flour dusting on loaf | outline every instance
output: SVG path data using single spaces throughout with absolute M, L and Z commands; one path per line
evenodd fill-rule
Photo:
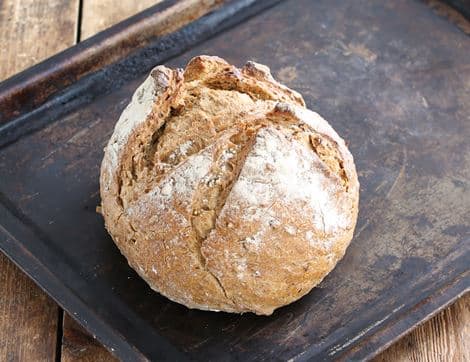
M 357 217 L 359 187 L 353 159 L 344 142 L 321 116 L 307 109 L 300 94 L 280 84 L 272 77 L 268 67 L 252 62 L 239 69 L 218 57 L 200 56 L 191 60 L 185 70 L 173 70 L 159 65 L 138 89 L 117 123 L 113 134 L 106 148 L 101 170 L 100 185 L 103 215 L 106 227 L 116 244 L 132 266 L 152 288 L 172 300 L 191 308 L 242 313 L 247 312 L 269 315 L 277 308 L 295 301 L 307 293 L 329 273 L 343 255 L 352 237 Z
M 245 201 L 247 206 L 240 210 L 241 214 L 246 213 L 248 219 L 251 211 L 261 210 L 277 201 L 291 203 L 293 208 L 310 209 L 310 213 L 317 228 L 322 228 L 325 233 L 330 233 L 336 229 L 346 228 L 350 222 L 348 215 L 342 209 L 335 196 L 338 192 L 338 186 L 336 182 L 332 182 L 322 171 L 321 160 L 306 146 L 300 143 L 293 143 L 286 139 L 284 134 L 274 128 L 268 127 L 260 130 L 256 138 L 255 145 L 246 161 L 237 183 L 232 190 L 231 197 L 235 200 Z M 268 219 L 260 221 L 268 223 Z

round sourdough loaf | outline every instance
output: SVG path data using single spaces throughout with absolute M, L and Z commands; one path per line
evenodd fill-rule
M 301 95 L 275 81 L 266 66 L 249 62 L 240 70 L 218 57 L 200 56 L 191 60 L 185 70 L 157 66 L 137 90 L 115 126 L 114 132 L 105 150 L 100 179 L 102 211 L 107 229 L 129 263 L 152 288 L 172 300 L 191 308 L 242 313 L 249 312 L 264 315 L 305 295 L 328 274 L 343 255 L 352 237 L 358 213 L 359 186 L 353 159 L 344 142 L 326 121 L 316 113 L 306 109 Z

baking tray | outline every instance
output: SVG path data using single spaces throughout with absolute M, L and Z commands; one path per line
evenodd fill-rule
M 155 32 L 153 20 L 180 4 L 167 1 L 0 84 L 0 248 L 77 320 L 123 360 L 157 359 L 162 360 L 299 360 L 362 359 L 372 356 L 469 289 L 470 231 L 469 220 L 470 156 L 470 40 L 463 30 L 421 1 L 291 1 L 244 1 L 212 2 L 205 15 L 173 32 Z M 154 293 L 129 267 L 105 231 L 102 218 L 94 211 L 99 202 L 99 167 L 105 145 L 120 114 L 137 86 L 156 63 L 182 66 L 197 53 L 218 55 L 239 66 L 249 59 L 270 65 L 275 77 L 304 94 L 308 106 L 322 114 L 348 142 L 356 162 L 361 184 L 360 214 L 353 242 L 335 270 L 307 296 L 267 317 L 188 310 Z

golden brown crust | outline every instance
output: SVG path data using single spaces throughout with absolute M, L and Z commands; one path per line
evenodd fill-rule
M 251 62 L 239 69 L 216 57 L 201 56 L 192 59 L 184 71 L 158 66 L 135 93 L 130 104 L 123 113 L 105 150 L 100 179 L 102 211 L 107 229 L 131 266 L 157 291 L 171 299 L 192 308 L 263 314 L 271 314 L 274 309 L 298 299 L 321 281 L 343 255 L 352 237 L 357 216 L 359 186 L 352 157 L 343 141 L 319 115 L 304 108 L 304 102 L 301 95 L 274 81 L 267 67 Z

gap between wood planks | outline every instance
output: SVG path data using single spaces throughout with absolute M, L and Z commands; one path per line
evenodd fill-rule
M 61 340 L 57 334 L 62 319 L 60 309 L 55 303 L 5 256 L 0 254 L 0 361 L 53 361 L 60 350 Z M 0 80 L 5 79 L 35 64 L 52 55 L 73 45 L 75 41 L 74 34 L 76 24 L 75 13 L 77 0 L 50 0 L 46 1 L 28 0 L 0 0 Z
M 78 0 L 77 13 L 76 29 L 75 34 L 75 44 L 79 43 L 81 40 L 81 32 L 82 20 L 83 4 L 83 0 Z
M 56 340 L 56 349 L 55 360 L 56 362 L 60 362 L 61 360 L 62 349 L 63 329 L 63 323 L 64 313 L 63 309 L 59 307 L 58 316 Z
M 76 15 L 75 40 L 76 44 L 120 21 L 137 13 L 161 1 L 152 1 L 146 0 L 137 2 L 131 1 L 123 1 L 116 3 L 111 0 L 96 1 L 90 0 L 78 0 Z M 114 361 L 115 359 L 103 346 L 92 337 L 77 323 L 66 313 L 62 311 L 59 316 L 60 327 L 57 333 L 58 346 L 56 357 L 57 362 L 62 361 L 66 362 L 81 361 Z
M 117 22 L 159 2 L 146 0 L 137 2 L 128 0 L 122 0 L 117 3 L 111 0 L 49 0 L 45 1 L 25 0 L 7 0 L 0 3 L 0 38 L 2 42 L 0 72 L 1 80 L 87 38 Z M 110 353 L 87 333 L 54 303 L 5 257 L 0 254 L 0 285 L 3 291 L 0 297 L 0 324 L 1 328 L 0 335 L 0 360 L 40 360 L 73 361 L 114 360 Z M 405 361 L 470 360 L 470 295 L 467 294 L 453 305 L 403 338 L 375 359 L 375 361 Z

